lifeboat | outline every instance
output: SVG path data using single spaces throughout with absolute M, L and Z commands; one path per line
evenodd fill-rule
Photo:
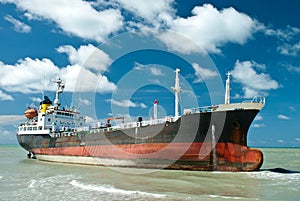
M 25 117 L 28 118 L 33 118 L 37 116 L 38 115 L 36 110 L 32 108 L 28 108 L 24 113 Z

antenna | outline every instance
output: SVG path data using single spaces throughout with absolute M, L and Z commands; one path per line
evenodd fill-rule
M 60 78 L 58 78 L 54 80 L 51 80 L 51 82 L 57 83 L 57 87 L 58 85 L 56 93 L 56 97 L 54 101 L 54 107 L 57 109 L 60 105 L 59 101 L 59 97 L 60 93 L 62 93 L 65 87 L 65 85 Z

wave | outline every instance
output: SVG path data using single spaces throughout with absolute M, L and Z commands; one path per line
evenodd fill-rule
M 242 200 L 244 199 L 249 200 L 251 199 L 249 198 L 242 197 L 230 196 L 216 195 L 209 195 L 210 198 L 221 198 L 222 200 L 226 199 L 227 200 Z M 253 198 L 251 200 L 260 200 L 257 198 Z
M 89 184 L 85 184 L 75 181 L 77 180 L 73 180 L 69 183 L 73 186 L 81 188 L 85 190 L 89 190 L 101 192 L 110 193 L 114 193 L 126 195 L 139 195 L 150 196 L 158 198 L 164 197 L 166 196 L 161 194 L 149 193 L 140 191 L 136 191 L 119 189 L 115 188 L 111 186 L 104 186 Z
M 35 188 L 49 188 L 57 186 L 64 185 L 64 183 L 68 182 L 74 179 L 76 177 L 72 175 L 57 175 L 53 176 L 40 178 L 40 176 L 37 177 L 33 179 L 33 178 L 31 179 L 27 182 L 28 186 L 28 188 L 34 189 Z
M 29 185 L 28 188 L 34 188 L 36 183 L 37 183 L 37 180 L 33 179 L 29 181 Z
M 249 177 L 261 180 L 266 180 L 273 181 L 273 185 L 289 185 L 293 186 L 299 190 L 300 190 L 299 184 L 300 182 L 300 173 L 295 173 L 291 174 L 283 173 L 268 171 L 261 171 L 259 172 L 252 172 L 246 173 Z

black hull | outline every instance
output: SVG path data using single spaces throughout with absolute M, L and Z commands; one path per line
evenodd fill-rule
M 114 131 L 98 132 L 86 134 L 84 133 L 79 133 L 76 135 L 57 137 L 52 137 L 49 135 L 39 134 L 41 135 L 17 135 L 18 142 L 24 149 L 31 151 L 36 148 L 49 148 L 58 147 L 79 146 L 83 143 L 86 145 L 106 145 L 135 144 L 183 142 L 212 142 L 212 126 L 215 126 L 214 137 L 217 142 L 222 142 L 231 143 L 244 146 L 247 146 L 247 136 L 248 130 L 253 120 L 259 111 L 260 110 L 233 110 L 235 111 L 201 113 L 188 115 L 184 115 L 175 122 L 166 122 L 165 124 L 151 125 L 145 125 L 140 127 Z

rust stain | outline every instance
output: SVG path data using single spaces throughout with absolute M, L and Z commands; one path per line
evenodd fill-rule
M 168 144 L 164 143 L 142 144 L 114 145 L 84 146 L 63 147 L 49 148 L 37 148 L 32 151 L 36 154 L 54 155 L 77 156 L 98 157 L 118 159 L 126 159 L 130 160 L 143 159 L 150 159 L 154 161 L 173 160 L 175 161 L 166 168 L 171 169 L 198 170 L 238 171 L 251 171 L 258 170 L 261 166 L 263 162 L 263 155 L 261 151 L 257 149 L 247 148 L 249 147 L 230 143 L 217 143 L 213 152 L 212 150 L 211 143 L 201 142 L 196 142 L 192 143 L 172 143 Z

